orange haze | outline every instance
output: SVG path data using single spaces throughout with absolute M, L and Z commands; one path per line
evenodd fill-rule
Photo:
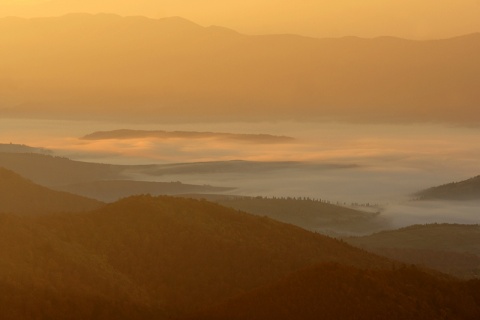
M 329 1 L 313 0 L 291 1 L 259 0 L 239 0 L 235 1 L 217 0 L 198 1 L 193 0 L 72 0 L 2 0 L 0 4 L 0 17 L 9 15 L 27 17 L 60 15 L 72 12 L 81 12 L 96 13 L 103 12 L 124 15 L 141 15 L 156 18 L 171 16 L 180 16 L 197 22 L 203 25 L 219 25 L 235 29 L 241 32 L 251 34 L 274 33 L 292 33 L 318 37 L 332 37 L 352 35 L 366 37 L 372 37 L 385 35 L 419 39 L 448 37 L 480 31 L 480 2 L 476 0 L 443 1 L 427 0 L 416 1 L 412 0 L 347 0 Z

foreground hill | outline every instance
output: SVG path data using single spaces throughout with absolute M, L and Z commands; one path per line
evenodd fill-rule
M 449 183 L 444 185 L 439 186 L 430 188 L 419 192 L 415 194 L 420 200 L 480 200 L 480 176 L 477 176 L 470 179 L 458 182 Z
M 169 197 L 135 196 L 107 205 L 91 212 L 64 214 L 26 215 L 0 214 L 0 308 L 4 319 L 174 319 L 201 313 L 200 319 L 310 319 L 321 314 L 326 319 L 376 319 L 478 319 L 480 300 L 478 282 L 460 282 L 438 274 L 427 274 L 416 269 L 399 269 L 396 263 L 350 246 L 343 242 L 269 219 L 244 213 L 206 201 Z
M 358 250 L 333 239 L 311 233 L 296 227 L 243 213 L 208 202 L 189 199 L 163 197 L 157 198 L 145 196 L 126 199 L 105 207 L 94 213 L 82 215 L 81 220 L 64 219 L 69 236 L 74 238 L 85 247 L 98 250 L 107 257 L 115 269 L 127 274 L 133 280 L 149 290 L 151 294 L 164 303 L 164 307 L 175 312 L 186 312 L 253 288 L 307 265 L 324 261 L 332 261 L 364 267 L 389 266 L 390 262 Z
M 266 284 L 299 269 L 313 264 L 331 261 L 363 268 L 390 268 L 393 262 L 360 250 L 339 241 L 271 220 L 246 214 L 205 201 L 166 197 L 138 196 L 122 200 L 89 213 L 45 215 L 20 217 L 9 215 L 2 216 L 0 239 L 0 278 L 16 287 L 21 291 L 34 285 L 39 291 L 46 290 L 66 297 L 81 296 L 102 298 L 113 303 L 122 302 L 139 308 L 174 315 L 189 313 Z
M 480 282 L 476 281 L 465 283 L 453 280 L 440 280 L 415 268 L 405 268 L 390 270 L 364 270 L 333 264 L 327 264 L 296 272 L 274 284 L 247 293 L 189 319 L 206 320 L 228 319 L 232 320 L 297 319 L 307 320 L 312 319 L 353 319 L 358 320 L 387 319 L 477 319 L 480 315 Z
M 19 213 L 41 213 L 64 212 L 77 212 L 93 210 L 103 205 L 103 203 L 99 201 L 64 192 L 54 191 L 36 184 L 9 170 L 0 167 L 0 212 Z
M 104 257 L 93 251 L 88 250 L 73 241 L 64 241 L 56 234 L 63 231 L 62 228 L 47 228 L 36 222 L 32 215 L 11 215 L 0 213 L 0 307 L 3 319 L 141 319 L 150 312 L 159 316 L 159 311 L 149 306 L 148 295 L 138 286 L 112 267 Z M 40 221 L 52 219 L 47 215 L 41 215 Z
M 422 265 L 447 273 L 466 278 L 480 277 L 480 226 L 476 225 L 441 224 L 431 224 L 429 225 L 417 225 L 390 231 L 384 231 L 368 236 L 349 238 L 345 239 L 348 243 L 400 261 Z
M 480 82 L 480 33 L 448 39 L 431 41 L 413 41 L 387 37 L 368 39 L 349 37 L 334 39 L 317 39 L 288 35 L 246 36 L 224 28 L 204 27 L 180 18 L 150 19 L 142 17 L 124 17 L 109 15 L 70 14 L 62 17 L 26 19 L 9 17 L 0 19 L 0 71 L 1 114 L 11 116 L 80 118 L 105 117 L 182 120 L 229 119 L 313 119 L 317 118 L 378 121 L 393 120 L 479 122 L 480 114 L 477 109 L 480 93 L 475 84 Z

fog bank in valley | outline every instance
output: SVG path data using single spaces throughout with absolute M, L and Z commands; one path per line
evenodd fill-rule
M 393 225 L 402 226 L 413 223 L 444 222 L 475 223 L 477 203 L 417 202 L 408 202 L 413 193 L 433 186 L 466 179 L 478 175 L 478 159 L 480 155 L 480 148 L 478 144 L 479 128 L 429 124 L 377 125 L 323 122 L 191 123 L 169 124 L 36 120 L 22 120 L 0 119 L 0 138 L 3 143 L 19 143 L 48 149 L 55 155 L 83 161 L 122 164 L 156 164 L 165 165 L 179 163 L 191 164 L 189 170 L 168 170 L 155 174 L 130 174 L 129 179 L 164 182 L 179 181 L 190 184 L 205 184 L 233 188 L 235 194 L 252 196 L 309 197 L 343 204 L 362 203 L 378 204 L 383 210 L 381 214 L 392 220 Z M 99 131 L 106 131 L 119 129 L 196 132 L 185 137 L 177 136 L 157 137 L 145 136 L 114 139 L 84 140 L 83 136 Z M 205 137 L 197 132 L 229 133 L 233 136 L 258 135 L 284 136 L 293 138 L 272 143 L 247 140 L 224 139 L 220 136 L 212 135 Z M 230 163 L 239 160 L 244 162 Z

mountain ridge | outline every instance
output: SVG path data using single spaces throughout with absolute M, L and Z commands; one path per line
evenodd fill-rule
M 480 82 L 480 36 L 476 34 L 434 41 L 395 40 L 384 38 L 366 39 L 354 38 L 322 39 L 285 35 L 248 36 L 217 28 L 203 27 L 173 18 L 162 23 L 154 19 L 124 18 L 117 16 L 87 15 L 86 23 L 68 23 L 68 17 L 31 20 L 23 26 L 0 19 L 0 39 L 4 49 L 0 53 L 0 68 L 6 71 L 0 81 L 9 84 L 0 89 L 4 100 L 0 104 L 0 113 L 6 116 L 71 118 L 89 114 L 95 117 L 138 118 L 179 120 L 227 119 L 331 119 L 345 121 L 431 121 L 479 124 L 480 116 L 476 108 L 480 95 L 474 84 Z M 26 52 L 31 52 L 35 59 L 24 60 Z M 29 92 L 28 99 L 18 92 Z M 9 36 L 15 30 L 16 37 Z

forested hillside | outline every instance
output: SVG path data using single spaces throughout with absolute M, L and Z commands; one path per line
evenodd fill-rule
M 393 314 L 400 319 L 477 319 L 479 303 L 476 282 L 464 283 L 437 273 L 402 269 L 398 263 L 352 247 L 346 243 L 263 217 L 255 216 L 203 200 L 161 196 L 155 197 L 144 195 L 124 199 L 89 212 L 63 214 L 26 215 L 0 214 L 0 310 L 11 318 L 36 319 L 177 319 L 197 315 L 202 319 L 255 319 L 252 315 L 265 319 L 309 319 L 320 312 L 328 319 L 348 319 L 363 311 L 373 319 Z
M 316 234 L 266 218 L 257 217 L 205 201 L 167 197 L 138 196 L 119 201 L 88 213 L 43 215 L 18 217 L 14 215 L 2 215 L 0 238 L 3 248 L 0 252 L 3 271 L 0 275 L 22 291 L 34 284 L 41 290 L 52 291 L 63 296 L 105 297 L 113 301 L 127 301 L 136 306 L 153 308 L 171 315 L 183 315 L 268 283 L 299 269 L 313 264 L 332 261 L 362 268 L 389 268 L 393 262 L 354 248 L 337 240 Z
M 237 320 L 262 320 L 267 319 L 286 320 L 295 319 L 310 320 L 323 319 L 327 320 L 344 319 L 358 320 L 385 319 L 411 320 L 418 319 L 477 319 L 480 315 L 480 281 L 472 281 L 465 283 L 455 280 L 439 279 L 414 267 L 403 267 L 398 269 L 382 270 L 377 269 L 363 270 L 336 264 L 326 264 L 299 271 L 273 284 L 239 296 L 225 303 L 206 310 L 201 314 L 190 318 L 197 320 L 218 320 L 222 319 Z

